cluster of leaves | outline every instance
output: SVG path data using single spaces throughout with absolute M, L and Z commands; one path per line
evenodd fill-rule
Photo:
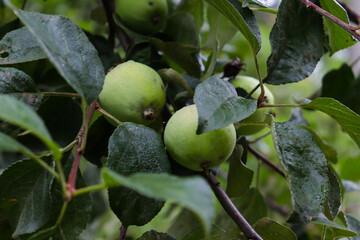
M 165 30 L 150 36 L 143 36 L 123 27 L 109 24 L 110 35 L 120 35 L 119 42 L 84 31 L 67 17 L 20 10 L 7 1 L 6 5 L 17 17 L 0 28 L 0 121 L 0 166 L 3 170 L 0 176 L 0 232 L 4 239 L 75 239 L 94 218 L 104 213 L 108 202 L 111 209 L 126 228 L 133 225 L 144 225 L 154 218 L 163 207 L 165 200 L 185 207 L 166 233 L 148 232 L 138 239 L 201 239 L 207 236 L 218 239 L 247 239 L 223 209 L 216 215 L 210 187 L 203 178 L 176 164 L 167 154 L 160 134 L 148 127 L 132 123 L 122 123 L 116 128 L 107 122 L 98 109 L 96 101 L 104 83 L 105 71 L 122 61 L 131 59 L 145 64 L 157 70 L 167 85 L 167 106 L 161 115 L 166 123 L 172 112 L 192 102 L 196 104 L 199 114 L 198 134 L 239 122 L 254 113 L 258 105 L 256 100 L 239 97 L 232 84 L 214 74 L 222 71 L 221 49 L 238 31 L 245 37 L 256 63 L 256 56 L 261 47 L 261 34 L 253 9 L 274 12 L 266 8 L 266 1 L 256 0 L 183 0 L 179 5 L 169 1 L 170 12 Z M 250 188 L 255 173 L 246 166 L 247 141 L 241 138 L 228 162 L 229 167 L 226 192 L 234 204 L 263 239 L 297 239 L 294 226 L 311 222 L 331 230 L 325 232 L 331 237 L 354 237 L 360 234 L 360 221 L 342 211 L 342 200 L 347 191 L 356 191 L 360 189 L 355 183 L 342 181 L 334 169 L 337 159 L 335 151 L 308 126 L 306 120 L 295 112 L 288 122 L 276 122 L 270 114 L 262 124 L 270 128 L 277 156 L 284 170 L 291 194 L 293 209 L 286 226 L 268 217 L 266 202 L 258 188 Z M 306 7 L 299 0 L 282 0 L 270 37 L 272 53 L 267 62 L 267 77 L 262 81 L 275 85 L 299 82 L 310 75 L 326 51 L 334 53 L 356 43 L 349 34 L 339 27 Z M 333 118 L 360 147 L 360 110 L 356 100 L 360 97 L 356 91 L 360 78 L 355 78 L 350 66 L 344 65 L 339 69 L 330 72 L 324 77 L 321 97 L 292 106 L 323 112 Z M 320 0 L 315 2 L 343 21 L 348 22 L 346 11 L 333 0 Z M 78 171 L 80 156 L 85 163 L 98 165 L 97 177 L 91 176 L 92 181 L 84 181 L 84 171 Z M 108 188 L 108 201 L 98 191 Z M 210 26 L 207 32 L 200 31 L 205 22 Z M 109 1 L 103 0 L 105 10 Z M 208 19 L 204 20 L 205 10 Z M 105 204 L 99 207 L 99 201 Z

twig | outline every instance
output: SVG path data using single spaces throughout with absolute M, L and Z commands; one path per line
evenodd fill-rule
M 115 45 L 115 34 L 118 39 L 119 39 L 120 43 L 125 51 L 129 48 L 130 44 L 130 38 L 124 30 L 117 25 L 113 19 L 113 15 L 115 11 L 115 7 L 114 2 L 113 0 L 102 0 L 102 3 L 104 7 L 106 14 L 107 19 L 109 26 L 109 42 L 114 49 Z
M 76 181 L 78 168 L 81 157 L 83 154 L 85 148 L 85 144 L 87 135 L 87 126 L 94 112 L 97 105 L 96 101 L 91 104 L 91 105 L 86 118 L 84 122 L 78 135 L 78 144 L 77 146 L 75 158 L 72 166 L 67 185 L 66 198 L 67 201 L 70 201 L 71 198 L 76 189 L 75 185 Z
M 277 212 L 284 217 L 288 217 L 290 215 L 291 211 L 286 207 L 280 206 L 278 205 L 270 199 L 265 197 L 264 200 L 267 205 L 272 209 Z
M 257 159 L 261 160 L 285 178 L 286 178 L 286 174 L 277 166 L 265 157 L 260 153 L 257 151 L 252 147 L 248 145 L 248 149 Z
M 257 142 L 258 141 L 259 141 L 265 137 L 271 134 L 271 131 L 265 133 L 253 140 L 248 140 L 249 145 L 250 144 L 253 144 Z
M 126 228 L 123 224 L 120 229 L 120 235 L 119 240 L 124 240 L 126 235 L 127 230 L 127 226 Z
M 228 196 L 225 192 L 221 187 L 219 182 L 216 179 L 214 175 L 210 172 L 207 175 L 205 172 L 205 177 L 219 201 L 223 207 L 224 209 L 235 222 L 243 232 L 247 239 L 258 240 L 262 240 L 262 239 L 241 214 L 232 202 Z
M 309 0 L 300 0 L 306 7 L 312 9 L 319 14 L 327 18 L 342 28 L 349 33 L 355 38 L 359 41 L 360 41 L 360 34 L 356 32 L 357 28 L 356 30 L 357 27 L 354 27 L 344 22 L 331 14 L 320 7 L 313 3 Z

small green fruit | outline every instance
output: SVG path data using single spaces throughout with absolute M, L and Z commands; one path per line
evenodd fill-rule
M 176 112 L 170 119 L 165 127 L 164 138 L 165 144 L 167 149 L 176 162 L 177 162 L 183 166 L 196 171 L 201 171 L 205 168 L 212 168 L 218 166 L 230 156 L 235 146 L 236 140 L 236 134 L 234 125 L 232 124 L 225 127 L 198 135 L 196 133 L 198 122 L 198 113 L 195 105 L 191 105 L 183 108 Z
M 168 13 L 168 8 L 166 0 L 116 0 L 115 3 L 116 8 L 116 12 L 119 16 L 122 22 L 129 28 L 134 31 L 145 35 L 149 35 L 159 31 L 165 27 Z
M 159 115 L 162 110 L 165 103 L 165 88 L 161 78 L 153 69 L 143 64 L 132 61 L 128 61 L 119 65 L 110 71 L 106 76 L 102 90 L 99 96 L 100 105 L 103 109 L 122 122 L 132 122 L 147 125 Z
M 240 88 L 246 92 L 246 94 L 252 91 L 259 83 L 260 82 L 256 79 L 248 76 L 238 76 L 231 82 L 236 89 Z M 269 111 L 269 109 L 267 108 L 258 108 L 252 115 L 241 121 L 242 123 L 259 122 L 263 122 L 265 118 L 265 113 Z M 241 126 L 243 127 L 238 127 L 236 131 L 239 136 L 244 135 L 250 135 L 254 134 L 258 132 L 264 128 L 263 126 Z M 274 97 L 271 91 L 265 86 L 264 85 L 265 90 L 266 102 L 268 104 L 274 104 Z M 258 88 L 251 96 L 256 99 L 258 98 L 261 92 L 261 88 Z

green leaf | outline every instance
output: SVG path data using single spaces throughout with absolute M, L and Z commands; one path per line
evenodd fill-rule
M 15 68 L 10 68 L 0 67 L 0 93 L 7 93 L 30 92 L 34 92 L 36 91 L 36 87 L 34 82 L 30 76 L 29 76 L 25 73 Z
M 5 209 L 8 218 L 14 230 L 13 237 L 25 234 L 32 233 L 40 228 L 49 220 L 51 204 L 50 199 L 50 188 L 54 177 L 32 160 L 24 160 L 15 163 L 3 172 L 0 176 L 0 206 Z
M 334 221 L 339 211 L 342 202 L 342 198 L 341 193 L 340 184 L 335 174 L 330 170 L 329 170 L 328 174 L 330 186 L 330 190 L 329 197 L 328 196 L 327 204 L 325 204 L 325 208 L 324 213 L 328 219 Z
M 166 233 L 160 233 L 153 230 L 146 232 L 137 240 L 177 240 L 174 237 Z
M 352 181 L 346 180 L 342 180 L 342 184 L 345 190 L 345 192 L 349 192 L 360 191 L 360 186 L 354 182 Z
M 313 219 L 312 222 L 313 223 L 323 225 L 330 227 L 331 231 L 332 231 L 334 236 L 341 236 L 348 237 L 352 237 L 357 235 L 357 233 L 349 228 L 343 227 L 336 223 L 331 221 L 328 219 L 323 215 Z
M 45 58 L 47 57 L 33 36 L 27 29 L 25 26 L 21 28 L 17 29 L 10 32 L 5 35 L 0 42 L 0 64 L 11 64 L 27 62 Z
M 10 152 L 15 153 L 20 152 L 24 154 L 30 156 L 34 154 L 30 151 L 30 150 L 14 139 L 5 134 L 1 132 L 0 133 L 0 152 Z
M 242 6 L 245 7 L 249 7 L 247 6 L 252 5 L 263 8 L 267 8 L 270 6 L 268 6 L 269 4 L 267 0 L 263 1 L 265 0 L 244 0 Z
M 327 18 L 323 16 L 324 26 L 325 24 L 325 29 L 329 38 L 329 43 L 331 51 L 331 55 L 338 51 L 349 47 L 353 45 L 357 42 L 351 35 L 339 26 L 331 21 Z M 321 7 L 342 21 L 348 24 L 349 20 L 347 14 L 345 10 L 337 1 L 333 0 L 320 0 Z
M 190 237 L 194 236 L 198 237 L 195 239 L 200 239 L 204 236 L 204 232 L 201 226 L 201 224 L 198 218 L 194 213 L 189 210 L 185 208 L 184 207 L 177 217 L 171 224 L 167 231 L 167 233 L 168 233 L 172 235 L 177 239 L 188 240 L 189 235 Z M 212 231 L 214 230 L 212 227 Z
M 322 80 L 322 88 L 321 97 L 329 97 L 333 98 L 342 103 L 354 111 L 359 114 L 360 112 L 360 106 L 358 103 L 360 100 L 360 94 L 358 90 L 360 87 L 360 78 L 356 79 L 353 72 L 351 67 L 347 64 L 343 64 L 339 69 L 332 70 L 325 75 Z
M 180 44 L 176 42 L 165 42 L 159 39 L 155 38 L 151 38 L 150 41 L 153 46 L 159 51 L 163 52 L 190 75 L 195 77 L 199 77 L 200 75 L 200 67 L 198 63 L 196 62 L 194 57 L 192 57 L 185 47 Z
M 171 83 L 175 85 L 177 85 L 185 89 L 188 93 L 193 94 L 194 94 L 193 90 L 192 89 L 189 85 L 185 79 L 181 74 L 174 70 L 170 68 L 168 69 L 162 69 L 158 70 L 158 74 L 160 75 L 163 80 L 163 81 Z
M 242 3 L 236 0 L 205 0 L 214 7 L 232 22 L 248 41 L 254 54 L 255 54 L 260 50 L 261 44 L 261 37 L 259 27 L 255 18 L 252 11 L 248 8 L 243 8 Z
M 123 176 L 108 169 L 103 169 L 102 173 L 104 182 L 110 187 L 123 186 L 130 188 L 145 196 L 162 200 L 169 200 L 177 203 L 187 208 L 192 211 L 198 216 L 202 223 L 206 233 L 210 233 L 211 224 L 215 215 L 214 208 L 214 202 L 212 196 L 211 189 L 203 178 L 199 177 L 190 177 L 182 178 L 175 176 L 164 174 L 160 174 L 138 173 L 128 177 Z
M 167 20 L 166 27 L 163 31 L 166 34 L 174 41 L 184 46 L 193 47 L 198 50 L 199 46 L 199 35 L 195 19 L 191 13 L 187 12 L 177 12 Z
M 153 130 L 144 126 L 132 123 L 126 123 L 119 125 L 112 135 L 109 140 L 109 152 L 106 167 L 122 175 L 128 175 L 141 172 L 154 173 L 161 173 L 170 172 L 170 165 L 162 142 L 159 135 Z M 109 189 L 109 196 L 110 206 L 113 211 L 125 226 L 136 225 L 143 225 L 150 221 L 163 207 L 163 201 L 142 196 L 133 189 L 120 187 Z
M 44 142 L 52 151 L 55 159 L 61 159 L 61 153 L 58 146 L 52 139 L 43 121 L 30 107 L 16 99 L 12 97 L 4 95 L 0 95 L 0 119 L 2 120 L 18 126 L 24 129 L 30 131 L 34 135 Z
M 197 86 L 195 93 L 194 101 L 197 107 L 199 116 L 199 122 L 197 132 L 199 134 L 224 127 L 234 122 L 244 119 L 254 113 L 257 106 L 257 100 L 246 99 L 238 96 L 236 91 L 232 84 L 214 76 Z
M 226 43 L 236 34 L 237 30 L 237 28 L 222 14 L 213 7 L 210 5 L 207 10 L 208 22 L 210 28 L 206 43 L 205 44 L 204 48 L 207 49 L 214 49 L 214 47 L 217 47 L 220 51 Z
M 235 197 L 239 197 L 245 193 L 250 187 L 254 174 L 254 172 L 243 163 L 241 159 L 243 154 L 243 149 L 241 145 L 237 145 L 234 150 L 233 154 L 229 159 L 229 168 L 227 180 L 226 193 L 230 198 Z
M 297 240 L 297 236 L 296 235 L 292 230 L 285 226 L 280 224 L 279 223 L 266 217 L 261 219 L 253 225 L 254 230 L 265 240 Z M 243 235 L 240 239 L 246 239 Z
M 303 104 L 302 107 L 314 109 L 325 113 L 332 117 L 336 121 L 337 121 L 356 143 L 360 148 L 360 116 L 341 103 L 331 98 L 318 98 L 307 104 Z
M 12 232 L 11 226 L 5 214 L 1 208 L 0 211 L 0 227 L 1 237 L 5 240 L 10 239 L 8 240 L 12 239 Z
M 328 163 L 326 157 L 318 146 L 313 137 L 308 131 L 290 122 L 278 123 L 273 124 L 272 129 L 274 144 L 278 158 L 286 171 L 288 183 L 289 183 L 294 206 L 294 210 L 289 221 L 296 222 L 307 223 L 322 213 L 323 206 L 329 196 L 330 188 L 328 177 Z
M 307 126 L 300 126 L 303 128 L 309 131 L 312 135 L 314 139 L 318 145 L 325 155 L 328 161 L 332 162 L 332 163 L 336 164 L 338 160 L 337 156 L 337 152 L 335 148 L 331 146 L 324 140 L 320 137 L 316 131 L 311 128 Z
M 52 218 L 48 224 L 49 228 L 45 229 L 42 233 L 45 235 L 53 233 L 53 239 L 77 239 L 77 236 L 81 233 L 88 223 L 90 219 L 91 210 L 92 210 L 91 198 L 89 194 L 83 194 L 79 196 L 72 198 L 68 205 L 65 213 L 61 222 L 58 226 L 54 232 L 54 226 L 57 220 L 64 202 L 64 198 L 62 192 L 59 182 L 54 182 L 52 189 L 51 195 L 52 201 L 52 210 L 51 208 Z M 68 159 L 63 159 L 67 161 L 64 165 L 64 172 L 67 180 L 71 170 L 74 159 L 73 155 L 69 154 Z M 87 187 L 80 171 L 78 171 L 76 181 L 76 189 Z M 34 237 L 34 239 L 38 240 L 39 239 Z
M 206 63 L 205 68 L 206 66 L 205 72 L 201 78 L 201 80 L 202 82 L 210 77 L 214 74 L 215 66 L 216 68 L 217 58 L 220 50 L 219 47 L 219 41 L 216 41 L 213 47 L 212 51 L 207 60 Z
M 324 52 L 325 35 L 324 35 L 321 16 L 305 6 L 301 1 L 295 0 L 283 0 L 280 5 L 275 24 L 270 35 L 270 41 L 272 49 L 272 53 L 267 61 L 268 76 L 263 80 L 267 83 L 277 85 L 301 81 L 306 78 L 312 73 Z
M 82 30 L 68 18 L 60 15 L 49 15 L 19 10 L 14 10 L 14 12 L 26 26 L 30 33 L 34 36 L 45 53 L 68 84 L 74 88 L 76 92 L 80 94 L 84 98 L 88 104 L 92 103 L 98 96 L 102 88 L 105 76 L 104 69 L 97 52 Z
M 351 238 L 351 240 L 359 240 L 360 238 L 360 221 L 352 216 L 350 215 L 345 215 L 345 220 L 346 218 L 348 228 L 353 231 L 357 233 L 358 235 L 355 237 Z
M 196 21 L 197 29 L 198 27 L 199 31 L 203 24 L 203 15 L 204 4 L 202 0 L 183 0 L 181 3 L 181 4 L 177 10 L 178 11 L 184 11 L 189 12 L 192 14 Z

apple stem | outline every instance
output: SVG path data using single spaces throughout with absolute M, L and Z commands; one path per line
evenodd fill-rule
M 208 171 L 207 174 L 205 171 L 205 177 L 212 189 L 224 209 L 239 227 L 242 231 L 246 237 L 247 239 L 258 240 L 263 240 L 247 221 L 241 214 L 225 192 L 221 187 L 219 182 L 217 180 L 213 174 L 213 173 Z

